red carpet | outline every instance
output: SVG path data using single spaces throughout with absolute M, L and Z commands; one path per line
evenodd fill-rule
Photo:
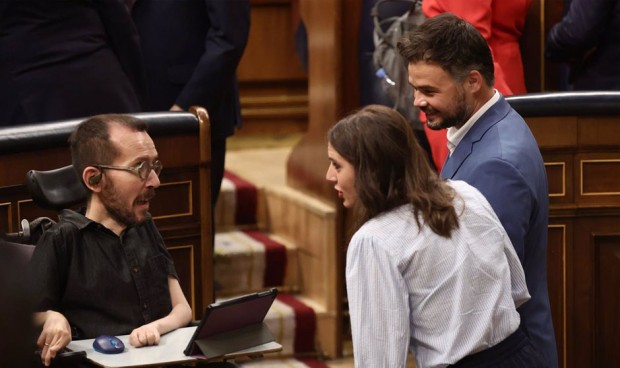
M 234 183 L 236 194 L 235 223 L 238 225 L 256 224 L 257 205 L 257 188 L 251 183 L 243 179 L 231 172 L 225 171 L 224 177 Z

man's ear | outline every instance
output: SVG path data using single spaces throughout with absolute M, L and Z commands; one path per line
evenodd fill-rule
M 466 87 L 469 91 L 473 93 L 477 93 L 482 88 L 485 83 L 485 81 L 483 77 L 479 71 L 477 70 L 471 70 L 467 76 L 466 79 Z
M 99 184 L 102 178 L 103 172 L 97 168 L 92 166 L 87 166 L 83 172 L 82 179 L 86 186 L 93 192 L 100 192 L 100 186 Z

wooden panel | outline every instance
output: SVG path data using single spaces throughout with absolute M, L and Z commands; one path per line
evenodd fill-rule
M 545 162 L 544 164 L 547 172 L 549 192 L 550 197 L 566 197 L 566 162 Z
M 579 117 L 579 129 L 578 133 L 580 146 L 594 146 L 599 147 L 608 146 L 617 149 L 620 142 L 620 117 L 598 117 L 594 118 L 590 117 Z
M 550 149 L 573 147 L 577 145 L 577 117 L 540 117 L 536 118 L 532 117 L 527 117 L 525 119 L 530 129 L 534 135 L 541 150 Z
M 567 271 L 567 234 L 568 228 L 567 224 L 558 223 L 549 225 L 548 238 L 548 257 L 547 255 L 549 296 L 558 353 L 559 365 L 560 367 L 564 366 L 565 356 L 566 353 L 565 348 L 567 336 L 566 331 L 566 307 Z
M 12 219 L 12 205 L 9 201 L 5 203 L 0 203 L 0 233 L 5 232 L 13 232 Z
M 194 251 L 198 243 L 176 245 L 172 246 L 168 245 L 167 249 L 169 250 L 175 264 L 175 268 L 179 277 L 181 287 L 191 307 L 194 314 L 194 319 L 196 319 L 196 315 L 200 315 L 202 311 L 196 311 L 196 307 L 195 303 L 197 290 L 195 284 L 195 280 L 194 276 L 195 272 L 194 267 L 195 262 Z
M 616 351 L 620 344 L 618 340 L 618 311 L 620 267 L 617 256 L 620 252 L 620 242 L 617 236 L 620 219 L 620 136 L 620 119 L 594 116 L 578 117 L 547 117 L 526 119 L 539 144 L 544 159 L 548 177 L 550 197 L 550 221 L 548 251 L 549 293 L 558 348 L 560 367 L 592 367 L 619 366 L 620 357 Z
M 58 215 L 55 211 L 47 210 L 41 208 L 35 205 L 32 199 L 17 200 L 17 218 L 19 222 L 22 219 L 26 219 L 31 220 L 35 219 L 39 217 L 48 217 L 55 221 L 57 220 Z
M 301 14 L 308 31 L 309 63 L 309 120 L 308 131 L 299 143 L 293 148 L 287 163 L 287 183 L 297 189 L 316 194 L 331 201 L 335 201 L 333 191 L 324 179 L 325 163 L 327 159 L 325 144 L 325 135 L 327 131 L 338 119 L 342 115 L 343 99 L 343 88 L 342 77 L 344 69 L 344 55 L 342 46 L 345 40 L 341 27 L 344 14 L 342 1 L 314 0 L 301 0 L 300 5 Z
M 524 70 L 524 75 L 527 92 L 541 92 L 544 88 L 544 64 L 541 64 L 541 51 L 544 46 L 543 11 L 543 7 L 544 1 L 540 0 L 533 0 L 529 9 L 523 33 L 520 42 L 520 46 Z
M 595 265 L 595 288 L 596 292 L 595 301 L 595 351 L 594 367 L 608 367 L 617 366 L 620 361 L 620 267 L 620 234 L 606 236 L 596 236 L 594 242 L 596 246 Z
M 299 20 L 298 10 L 290 0 L 268 1 L 252 1 L 251 14 L 251 26 L 248 43 L 237 72 L 240 86 L 241 112 L 244 126 L 235 134 L 240 135 L 266 135 L 300 133 L 307 129 L 308 109 L 308 95 L 307 74 L 300 58 L 295 49 L 295 34 Z
M 540 0 L 542 7 L 542 13 L 539 19 L 532 21 L 541 23 L 541 37 L 546 40 L 546 36 L 549 32 L 552 26 L 560 21 L 563 17 L 565 0 Z M 544 58 L 544 54 L 542 51 L 536 55 L 539 59 L 539 62 L 544 73 L 541 79 L 544 81 L 543 91 L 555 91 L 559 89 L 563 72 L 564 74 L 562 64 L 549 62 Z M 534 18 L 530 18 L 528 21 L 532 20 Z
M 573 294 L 571 309 L 569 309 L 569 318 L 571 322 L 567 344 L 567 359 L 569 367 L 605 367 L 618 366 L 620 359 L 617 352 L 609 351 L 618 348 L 618 345 L 609 345 L 617 341 L 618 321 L 617 312 L 618 300 L 618 291 L 613 291 L 614 286 L 618 290 L 618 277 L 620 270 L 618 259 L 619 244 L 618 225 L 620 221 L 620 208 L 613 213 L 596 215 L 596 211 L 602 214 L 602 210 L 592 210 L 592 214 L 583 215 L 576 221 L 573 251 L 571 257 L 573 261 L 572 268 L 573 275 L 571 279 Z
M 306 80 L 306 74 L 300 59 L 296 54 L 294 37 L 296 24 L 294 15 L 292 14 L 290 2 L 266 2 L 264 3 L 253 3 L 251 10 L 251 28 L 247 46 L 237 71 L 238 79 L 243 82 L 258 81 L 285 81 L 293 79 Z
M 616 159 L 586 159 L 580 160 L 580 175 L 581 189 L 580 194 L 583 196 L 606 196 L 611 195 L 616 196 L 620 196 L 620 183 L 618 173 L 620 173 L 620 158 Z
M 198 157 L 199 157 L 199 150 L 200 146 L 196 140 L 196 138 L 191 136 L 177 136 L 170 135 L 158 137 L 156 136 L 152 137 L 163 165 L 163 175 L 165 175 L 169 168 L 178 167 L 191 167 L 195 165 Z
M 161 198 L 159 201 L 154 201 L 151 212 L 154 219 L 179 218 L 189 217 L 194 215 L 193 208 L 193 201 L 192 180 L 187 180 L 185 181 L 169 182 L 161 183 L 160 187 L 156 190 L 157 195 Z

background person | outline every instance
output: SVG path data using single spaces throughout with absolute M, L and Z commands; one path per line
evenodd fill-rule
M 46 366 L 73 339 L 88 339 L 103 335 L 121 335 L 130 334 L 129 343 L 136 347 L 158 344 L 161 335 L 188 324 L 192 317 L 192 311 L 181 289 L 172 259 L 148 211 L 150 202 L 160 184 L 158 176 L 162 167 L 153 141 L 147 133 L 145 123 L 138 119 L 123 115 L 101 115 L 86 120 L 79 125 L 70 138 L 73 165 L 89 191 L 87 206 L 84 213 L 63 209 L 58 223 L 40 238 L 31 261 L 37 300 L 35 319 L 43 328 L 36 344 L 42 349 L 41 358 Z
M 571 67 L 569 79 L 570 89 L 579 90 L 620 90 L 620 26 L 620 0 L 571 0 L 567 13 L 561 21 L 553 26 L 549 32 L 546 45 L 546 57 L 553 61 L 570 63 Z
M 523 329 L 541 352 L 548 367 L 557 367 L 557 353 L 547 287 L 547 241 L 549 200 L 546 172 L 537 142 L 523 119 L 494 88 L 493 59 L 488 45 L 482 36 L 471 24 L 449 13 L 444 13 L 426 21 L 399 44 L 400 52 L 408 63 L 409 80 L 414 89 L 414 102 L 426 115 L 428 125 L 437 129 L 446 129 L 450 154 L 441 172 L 443 178 L 465 181 L 479 190 L 490 203 L 505 229 L 522 263 L 531 299 L 519 308 Z
M 475 367 L 493 363 L 495 367 L 543 367 L 539 355 L 519 326 L 519 315 L 515 308 L 529 299 L 522 267 L 506 233 L 489 204 L 477 190 L 462 181 L 444 181 L 433 172 L 407 121 L 400 114 L 385 106 L 371 105 L 339 121 L 328 133 L 328 157 L 331 162 L 325 178 L 333 183 L 345 207 L 353 209 L 358 228 L 350 242 L 346 259 L 346 281 L 350 311 L 355 367 L 405 367 L 408 347 L 413 352 L 417 367 Z
M 211 125 L 211 173 L 212 207 L 216 205 L 224 173 L 226 138 L 234 134 L 235 128 L 241 126 L 240 104 L 236 71 L 248 41 L 250 25 L 250 0 L 186 0 L 180 1 L 136 0 L 131 10 L 132 16 L 140 36 L 141 49 L 144 55 L 149 97 L 146 106 L 146 111 L 185 110 L 194 105 L 205 107 L 209 114 Z
M 0 117 L 0 126 L 27 124 L 81 117 L 105 113 L 121 113 L 141 111 L 146 89 L 137 33 L 122 0 L 62 1 L 36 0 L 20 1 L 0 0 Z

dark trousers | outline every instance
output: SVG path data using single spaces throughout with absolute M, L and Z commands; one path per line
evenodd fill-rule
M 453 365 L 448 366 L 455 368 L 544 368 L 546 366 L 541 356 L 521 328 L 520 326 L 514 333 L 498 344 L 490 348 L 465 357 Z

